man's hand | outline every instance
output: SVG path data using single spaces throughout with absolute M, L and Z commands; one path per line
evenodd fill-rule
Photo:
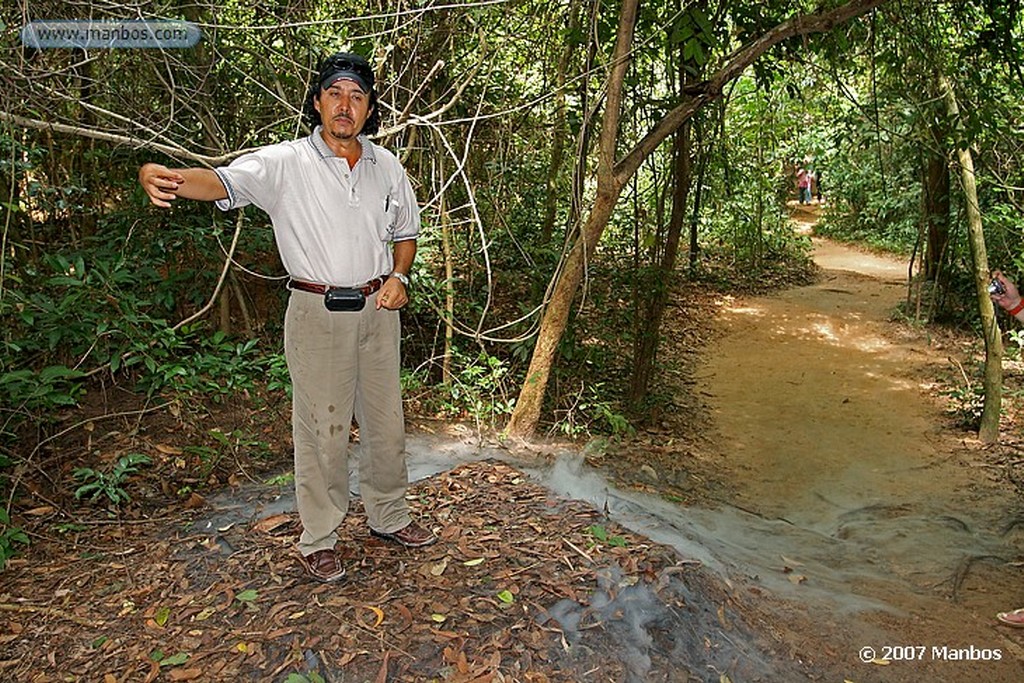
M 383 308 L 389 310 L 398 310 L 409 302 L 408 295 L 405 287 L 399 279 L 393 277 L 389 277 L 382 286 L 376 298 L 376 310 Z
M 172 170 L 162 165 L 154 163 L 147 163 L 140 168 L 138 176 L 140 184 L 149 197 L 151 202 L 157 206 L 167 208 L 171 206 L 170 202 L 177 198 L 179 189 L 185 181 L 185 177 L 181 173 Z
M 1002 283 L 1004 291 L 1000 293 L 989 294 L 992 301 L 1005 310 L 1010 311 L 1019 306 L 1021 302 L 1021 296 L 1015 284 L 1010 280 L 999 270 L 995 270 L 992 274 L 992 278 Z
M 170 169 L 159 164 L 147 163 L 140 168 L 138 176 L 141 185 L 154 205 L 166 208 L 171 206 L 170 202 L 180 197 L 204 201 L 215 201 L 228 198 L 227 191 L 219 176 L 212 169 L 202 168 Z

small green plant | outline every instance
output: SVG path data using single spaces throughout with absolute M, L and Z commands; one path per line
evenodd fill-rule
M 30 542 L 28 536 L 19 528 L 11 525 L 9 513 L 6 509 L 0 508 L 0 570 L 3 570 L 8 560 L 16 554 L 18 545 L 26 545 Z
M 1022 357 L 1022 350 L 1024 350 L 1024 331 L 1020 330 L 1011 330 L 1008 334 L 1009 343 L 1005 347 L 1007 357 L 1014 360 L 1020 360 Z
M 109 471 L 101 471 L 86 467 L 77 468 L 73 474 L 75 479 L 84 483 L 76 489 L 75 494 L 76 499 L 86 499 L 94 501 L 101 496 L 105 496 L 115 506 L 130 500 L 130 496 L 125 489 L 124 485 L 129 476 L 137 472 L 139 465 L 147 465 L 151 463 L 151 459 L 147 456 L 142 454 L 130 454 L 120 457 Z
M 276 353 L 266 356 L 265 367 L 266 387 L 268 391 L 283 391 L 289 399 L 292 397 L 292 387 L 289 373 L 284 353 Z
M 294 484 L 294 473 L 284 473 L 273 476 L 265 480 L 265 484 L 273 486 L 290 486 Z
M 320 674 L 315 671 L 310 671 L 307 676 L 299 673 L 290 673 L 285 680 L 285 683 L 325 683 L 325 679 Z
M 480 422 L 494 422 L 501 416 L 510 414 L 514 406 L 514 399 L 510 394 L 516 389 L 511 383 L 508 363 L 483 351 L 472 357 L 456 349 L 452 352 L 452 372 L 444 383 L 434 384 L 422 373 L 403 373 L 401 380 L 404 394 L 421 403 L 425 411 L 449 417 L 470 417 Z
M 946 411 L 953 416 L 958 426 L 967 429 L 975 429 L 979 426 L 984 406 L 984 391 L 980 382 L 963 386 L 954 387 L 941 392 L 950 399 Z
M 167 655 L 161 650 L 155 650 L 150 655 L 150 659 L 155 662 L 161 667 L 181 666 L 187 662 L 192 655 L 184 652 L 180 652 L 173 655 Z
M 608 392 L 604 383 L 599 382 L 592 385 L 581 386 L 580 391 L 573 397 L 574 403 L 564 410 L 556 410 L 557 421 L 554 428 L 571 438 L 575 438 L 592 433 L 605 433 L 614 436 L 631 436 L 635 431 L 628 418 L 616 409 L 613 402 L 603 395 Z
M 615 535 L 610 536 L 605 528 L 600 525 L 591 525 L 588 529 L 591 535 L 599 542 L 615 547 L 624 547 L 628 544 L 623 537 Z

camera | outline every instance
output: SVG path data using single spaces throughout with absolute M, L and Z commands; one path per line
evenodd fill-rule
M 324 298 L 324 302 L 326 309 L 333 312 L 342 311 L 358 311 L 362 310 L 365 304 L 365 296 L 360 289 L 350 288 L 329 288 L 325 294 Z
M 1005 286 L 1003 284 L 1000 280 L 993 278 L 988 287 L 988 291 L 990 294 L 997 295 L 1005 294 L 1006 292 Z

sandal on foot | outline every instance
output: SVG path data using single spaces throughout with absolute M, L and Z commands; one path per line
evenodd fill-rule
M 1024 628 L 1024 608 L 1020 608 L 1009 612 L 1001 612 L 997 614 L 997 619 L 1002 623 L 1009 626 L 1020 628 Z
M 302 557 L 302 561 L 308 573 L 316 580 L 325 583 L 335 582 L 343 578 L 346 572 L 337 555 L 333 549 L 323 549 Z
M 414 522 L 411 522 L 401 529 L 393 532 L 383 532 L 377 531 L 371 528 L 370 532 L 373 536 L 398 543 L 403 546 L 409 548 L 414 548 L 426 546 L 434 543 L 437 539 L 433 533 Z

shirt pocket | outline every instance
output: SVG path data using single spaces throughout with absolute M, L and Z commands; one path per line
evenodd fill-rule
M 378 224 L 378 232 L 382 241 L 387 242 L 392 242 L 398 224 L 399 208 L 397 204 L 395 193 L 392 191 L 388 191 L 381 202 L 381 207 L 383 211 L 382 218 Z

